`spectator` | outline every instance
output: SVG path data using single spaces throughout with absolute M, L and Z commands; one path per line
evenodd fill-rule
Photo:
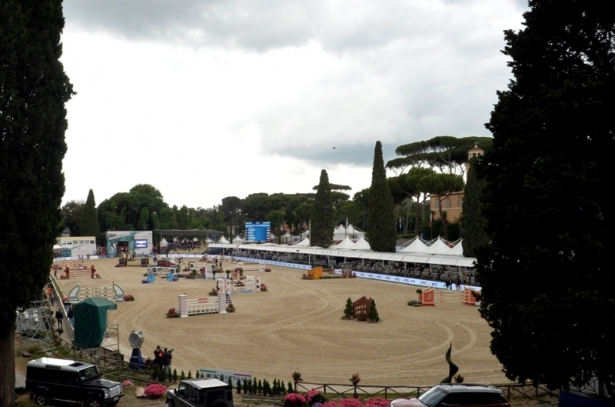
M 63 329 L 63 323 L 62 325 L 63 318 L 63 314 L 61 310 L 59 309 L 58 309 L 55 314 L 56 319 L 57 321 L 58 329 Z

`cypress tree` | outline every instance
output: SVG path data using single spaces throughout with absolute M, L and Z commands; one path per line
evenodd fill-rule
M 372 299 L 370 303 L 370 308 L 368 314 L 368 318 L 370 321 L 377 322 L 380 320 L 379 315 L 376 308 L 376 304 L 374 299 Z
M 490 243 L 477 249 L 478 277 L 482 287 L 480 313 L 493 329 L 490 349 L 503 365 L 503 371 L 510 380 L 545 384 L 550 388 L 567 389 L 571 384 L 581 387 L 598 379 L 611 397 L 615 399 L 615 329 L 615 306 L 612 243 L 615 236 L 614 208 L 608 191 L 612 189 L 615 152 L 615 59 L 615 18 L 610 1 L 532 0 L 526 13 L 523 30 L 505 30 L 506 45 L 503 53 L 510 58 L 508 65 L 515 76 L 505 91 L 501 91 L 487 127 L 493 134 L 493 149 L 485 155 L 478 167 L 479 177 L 487 180 L 483 195 L 483 212 L 487 220 Z M 519 289 L 511 284 L 511 276 L 525 276 L 532 282 Z
M 354 311 L 352 302 L 351 298 L 348 298 L 346 304 L 344 312 L 344 318 L 347 319 L 352 319 L 354 314 Z
M 65 133 L 67 125 L 65 104 L 74 92 L 60 60 L 62 49 L 60 38 L 64 23 L 61 0 L 38 0 L 34 1 L 2 0 L 0 4 L 0 214 L 0 229 L 4 235 L 0 250 L 3 261 L 0 265 L 0 365 L 0 406 L 7 406 L 15 401 L 15 356 L 14 345 L 16 308 L 28 306 L 31 300 L 40 299 L 41 291 L 48 277 L 53 257 L 52 248 L 59 233 L 61 220 L 60 207 L 65 188 L 62 161 L 66 152 Z
M 79 225 L 80 235 L 83 236 L 93 236 L 98 237 L 100 233 L 98 218 L 94 196 L 93 192 L 90 188 L 88 195 L 85 205 L 82 212 Z
M 467 181 L 464 190 L 464 195 L 462 207 L 462 214 L 460 218 L 460 223 L 463 240 L 462 242 L 464 257 L 475 257 L 475 248 L 484 245 L 488 243 L 488 238 L 485 230 L 486 226 L 486 220 L 482 214 L 482 204 L 480 200 L 480 196 L 485 183 L 485 181 L 477 178 L 476 171 L 476 165 L 477 161 L 474 159 L 467 173 Z
M 310 238 L 311 245 L 326 248 L 332 244 L 333 234 L 333 207 L 331 197 L 331 188 L 326 170 L 321 171 L 320 181 L 315 195 L 314 210 L 314 216 L 311 223 Z
M 382 145 L 380 141 L 376 141 L 372 174 L 372 180 L 369 197 L 368 220 L 367 226 L 369 241 L 372 250 L 380 252 L 395 252 L 396 239 L 397 235 L 396 231 L 394 207 L 393 197 L 390 191 L 386 176 L 382 152 Z

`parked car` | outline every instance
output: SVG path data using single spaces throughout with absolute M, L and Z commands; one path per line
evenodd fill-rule
M 60 402 L 78 404 L 85 407 L 114 407 L 124 395 L 121 383 L 113 381 L 102 379 L 96 366 L 85 362 L 52 358 L 41 358 L 28 361 L 26 375 L 26 390 L 30 392 L 35 404 L 42 406 L 53 404 Z
M 483 407 L 510 407 L 509 403 L 503 396 L 501 390 L 493 386 L 469 384 L 439 384 L 429 390 L 418 398 L 403 398 L 392 400 L 389 407 L 442 407 L 446 406 Z
M 166 402 L 169 407 L 233 407 L 233 402 L 232 387 L 228 384 L 214 378 L 201 378 L 199 379 L 189 379 L 180 381 L 178 388 L 167 391 L 167 397 Z
M 157 261 L 157 265 L 161 267 L 177 267 L 177 264 L 167 259 L 162 259 Z

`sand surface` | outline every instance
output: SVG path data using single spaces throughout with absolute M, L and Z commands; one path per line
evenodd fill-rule
M 290 380 L 293 371 L 299 371 L 306 382 L 346 384 L 352 373 L 359 372 L 363 385 L 434 385 L 449 373 L 444 357 L 449 343 L 453 344 L 452 358 L 467 382 L 503 383 L 507 381 L 501 371 L 501 365 L 489 350 L 490 328 L 480 317 L 477 308 L 454 303 L 418 308 L 406 306 L 407 300 L 418 299 L 417 287 L 362 279 L 301 280 L 303 271 L 274 267 L 271 272 L 245 272 L 249 275 L 259 275 L 270 291 L 231 295 L 237 312 L 168 319 L 166 315 L 168 308 L 178 308 L 178 295 L 186 293 L 189 298 L 204 298 L 215 285 L 214 280 L 180 280 L 176 282 L 168 282 L 159 277 L 154 284 L 141 284 L 145 268 L 137 267 L 116 268 L 117 259 L 86 260 L 87 265 L 94 264 L 102 278 L 76 277 L 58 282 L 65 296 L 77 283 L 83 288 L 119 285 L 125 293 L 135 295 L 136 301 L 118 303 L 117 310 L 108 312 L 108 323 L 119 324 L 120 350 L 129 358 L 132 351 L 127 338 L 132 330 L 142 331 L 145 337 L 142 351 L 144 357 L 152 356 L 156 345 L 174 349 L 172 367 L 187 372 L 202 368 L 214 368 L 247 372 L 261 378 Z M 347 298 L 355 300 L 363 296 L 375 298 L 381 322 L 375 324 L 341 319 Z M 229 262 L 224 262 L 223 269 L 235 267 Z

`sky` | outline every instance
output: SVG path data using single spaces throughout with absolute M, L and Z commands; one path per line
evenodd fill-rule
M 503 30 L 521 30 L 527 0 L 393 0 L 389 1 L 289 0 L 64 0 L 63 65 L 77 93 L 67 105 L 69 127 L 66 133 L 68 148 L 63 164 L 66 180 L 64 202 L 85 199 L 92 188 L 97 204 L 138 184 L 150 184 L 159 189 L 168 205 L 210 208 L 229 195 L 243 198 L 253 193 L 306 193 L 318 184 L 321 170 L 326 169 L 331 183 L 351 186 L 350 195 L 370 186 L 375 142 L 382 141 L 385 162 L 395 157 L 396 146 L 440 136 L 491 136 L 485 128 L 499 90 L 505 90 L 512 77 L 503 48 Z

